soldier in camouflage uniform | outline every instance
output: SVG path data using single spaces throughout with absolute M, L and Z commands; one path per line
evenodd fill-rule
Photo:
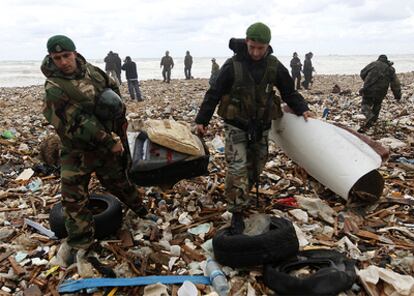
M 380 55 L 377 61 L 371 63 L 361 70 L 360 76 L 364 82 L 363 88 L 360 91 L 362 98 L 361 112 L 365 115 L 366 121 L 358 131 L 360 132 L 364 132 L 374 124 L 378 119 L 381 108 L 382 102 L 387 93 L 389 86 L 391 87 L 394 97 L 398 102 L 401 98 L 401 89 L 399 80 L 395 73 L 395 69 L 392 67 L 393 63 L 389 61 L 386 55 Z
M 268 135 L 272 120 L 282 117 L 280 98 L 275 95 L 274 86 L 280 91 L 282 98 L 298 116 L 302 115 L 305 120 L 312 115 L 303 97 L 295 90 L 293 81 L 287 69 L 272 54 L 272 50 L 269 44 L 271 37 L 270 29 L 262 23 L 256 23 L 247 28 L 246 39 L 232 39 L 229 46 L 236 53 L 233 57 L 227 60 L 220 70 L 217 78 L 206 93 L 196 118 L 197 130 L 200 135 L 204 135 L 216 107 L 219 103 L 218 114 L 224 119 L 225 141 L 225 156 L 228 167 L 225 182 L 225 192 L 228 210 L 233 213 L 231 229 L 234 234 L 240 233 L 244 230 L 243 212 L 248 205 L 250 200 L 249 193 L 256 182 L 267 160 L 268 152 Z
M 92 244 L 94 237 L 93 214 L 87 209 L 88 199 L 88 186 L 92 173 L 95 172 L 102 185 L 139 215 L 144 216 L 147 212 L 140 199 L 135 185 L 130 182 L 126 173 L 129 157 L 126 130 L 125 106 L 120 98 L 114 101 L 113 106 L 98 103 L 99 94 L 105 90 L 110 89 L 115 92 L 115 96 L 120 95 L 117 84 L 100 69 L 90 64 L 78 53 L 72 40 L 62 35 L 55 35 L 48 40 L 47 47 L 49 53 L 42 62 L 41 70 L 46 77 L 45 88 L 44 108 L 43 113 L 49 123 L 53 125 L 62 142 L 61 161 L 61 189 L 65 223 L 68 234 L 66 250 L 85 250 Z
M 174 66 L 174 62 L 171 56 L 169 56 L 169 51 L 167 51 L 166 50 L 164 58 L 163 56 L 160 63 L 160 67 L 162 67 L 163 82 L 165 82 L 170 83 L 171 75 L 171 70 Z

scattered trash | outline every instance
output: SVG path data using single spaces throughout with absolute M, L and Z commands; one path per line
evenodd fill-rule
M 389 148 L 390 158 L 376 170 L 384 180 L 384 187 L 379 199 L 371 205 L 351 205 L 339 195 L 314 179 L 312 174 L 295 163 L 273 142 L 269 141 L 269 160 L 260 179 L 258 206 L 250 207 L 248 214 L 262 213 L 291 220 L 301 249 L 327 248 L 338 250 L 357 261 L 357 265 L 361 270 L 371 265 L 413 277 L 414 241 L 412 235 L 414 228 L 414 172 L 412 168 L 414 141 L 412 134 L 414 125 L 413 114 L 414 73 L 399 74 L 403 90 L 402 105 L 389 98 L 384 100 L 379 120 L 365 135 Z M 68 270 L 52 264 L 60 242 L 25 222 L 25 218 L 47 229 L 50 210 L 60 201 L 60 183 L 59 170 L 54 151 L 49 158 L 41 148 L 50 136 L 57 138 L 53 128 L 47 124 L 42 114 L 43 85 L 19 88 L 0 88 L 0 150 L 0 263 L 2 283 L 1 293 L 13 295 L 33 291 L 42 295 L 55 294 L 59 283 L 65 279 L 76 280 L 81 278 L 75 266 Z M 123 215 L 122 228 L 94 244 L 93 256 L 103 265 L 93 265 L 93 277 L 107 277 L 101 267 L 111 267 L 118 279 L 154 275 L 200 275 L 206 258 L 214 256 L 212 238 L 231 222 L 231 214 L 225 210 L 224 188 L 225 178 L 224 135 L 222 121 L 214 114 L 204 138 L 210 150 L 207 174 L 191 179 L 182 179 L 172 187 L 139 187 L 140 194 L 152 213 L 147 223 L 129 211 Z M 190 81 L 173 80 L 168 86 L 160 84 L 160 80 L 140 81 L 143 94 L 149 100 L 142 103 L 126 100 L 130 128 L 139 120 L 154 119 L 172 119 L 193 125 L 196 112 L 208 86 L 207 80 L 194 79 Z M 317 75 L 311 90 L 302 92 L 314 114 L 324 115 L 329 111 L 323 122 L 344 125 L 356 131 L 365 118 L 360 112 L 361 97 L 356 94 L 362 83 L 357 75 Z M 270 289 L 263 283 L 262 271 L 256 268 L 241 271 L 222 266 L 233 292 L 242 295 L 271 295 Z M 144 288 L 132 286 L 110 289 L 108 293 L 142 295 Z M 380 279 L 376 285 L 377 295 L 389 295 L 388 290 L 395 291 L 394 287 Z M 356 285 L 349 294 L 367 294 L 374 284 Z M 196 286 L 200 295 L 216 295 L 209 283 Z M 301 200 L 319 198 L 330 210 L 318 205 L 304 206 Z M 90 184 L 90 193 L 104 190 L 93 175 Z M 203 224 L 210 224 L 209 231 L 199 235 L 189 233 Z M 104 288 L 95 286 L 95 282 L 86 291 L 97 294 L 103 293 Z M 180 283 L 166 288 L 169 294 L 177 293 Z M 7 139 L 1 136 L 4 130 L 12 131 L 13 138 Z M 341 93 L 330 93 L 334 84 L 341 85 Z M 123 84 L 120 92 L 128 94 L 127 86 Z M 306 142 L 304 153 L 308 151 Z
M 413 295 L 414 291 L 414 277 L 406 275 L 402 275 L 390 270 L 383 268 L 371 265 L 364 269 L 356 271 L 358 275 L 364 283 L 377 285 L 380 279 L 385 282 L 388 287 L 384 288 L 388 291 L 389 295 L 396 295 L 392 293 L 398 293 L 398 295 Z M 376 290 L 376 288 L 371 286 L 370 288 Z
M 5 130 L 1 133 L 1 137 L 5 139 L 13 139 L 15 136 L 13 132 L 9 130 Z
M 192 283 L 186 280 L 178 290 L 177 295 L 180 296 L 198 296 L 198 290 L 196 286 Z
M 52 239 L 57 239 L 57 238 L 54 233 L 54 232 L 50 230 L 38 223 L 37 223 L 34 221 L 27 218 L 24 218 L 24 222 L 28 225 L 34 228 L 40 232 L 42 234 L 43 234 Z
M 220 267 L 217 262 L 216 262 L 211 258 L 209 258 L 206 263 L 206 273 L 209 277 L 211 283 L 214 288 L 214 289 L 219 295 L 220 296 L 225 296 L 227 295 L 229 290 L 229 286 L 226 277 L 222 271 Z
M 224 153 L 224 143 L 222 139 L 219 135 L 216 135 L 212 141 L 211 142 L 211 143 L 216 151 L 220 153 Z
M 16 181 L 22 180 L 23 181 L 29 180 L 33 175 L 34 173 L 34 171 L 30 168 L 26 169 L 16 178 Z

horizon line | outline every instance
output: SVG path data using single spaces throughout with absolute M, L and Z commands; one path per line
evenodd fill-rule
M 321 54 L 319 55 L 314 53 L 314 59 L 317 59 L 318 56 L 322 57 L 329 56 L 374 56 L 379 55 L 384 53 L 361 54 L 338 54 L 334 53 L 330 54 Z M 0 59 L 0 62 L 25 62 L 36 61 L 40 61 L 44 58 L 39 58 L 41 59 L 19 59 L 21 60 L 15 59 Z M 210 59 L 214 57 L 215 58 L 223 58 L 227 59 L 231 56 L 191 56 L 194 58 Z M 401 53 L 395 54 L 389 53 L 385 53 L 386 55 L 391 56 L 397 56 L 414 55 L 414 53 Z M 131 57 L 134 59 L 162 59 L 162 55 L 161 57 Z M 279 57 L 277 56 L 284 57 L 291 56 L 291 54 L 287 55 L 288 54 L 275 54 L 273 53 L 274 56 Z M 91 57 L 93 58 L 88 58 L 86 59 L 93 60 L 102 60 L 105 58 L 99 58 Z M 175 56 L 177 57 L 171 56 L 174 58 L 185 58 L 180 56 Z

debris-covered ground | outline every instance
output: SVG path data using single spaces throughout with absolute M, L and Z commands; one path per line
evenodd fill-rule
M 372 265 L 385 268 L 399 274 L 411 276 L 408 281 L 414 281 L 414 124 L 414 73 L 399 74 L 402 84 L 403 98 L 398 104 L 390 94 L 384 101 L 378 124 L 366 134 L 390 149 L 390 158 L 379 170 L 385 180 L 385 189 L 379 202 L 372 206 L 352 208 L 341 198 L 322 186 L 271 144 L 269 161 L 261 178 L 259 207 L 253 206 L 251 212 L 261 212 L 288 218 L 297 225 L 302 248 L 307 249 L 321 247 L 340 250 L 357 261 L 358 268 L 362 270 Z M 62 280 L 79 278 L 76 269 L 56 269 L 48 263 L 61 243 L 27 225 L 25 218 L 49 228 L 48 215 L 51 208 L 59 199 L 60 177 L 44 170 L 39 159 L 39 145 L 54 129 L 46 123 L 41 112 L 43 91 L 42 86 L 12 88 L 0 88 L 0 211 L 0 295 L 57 295 L 57 286 Z M 230 215 L 225 211 L 224 188 L 225 163 L 222 151 L 223 129 L 221 120 L 215 115 L 212 120 L 206 138 L 212 156 L 209 168 L 210 175 L 179 182 L 171 189 L 161 189 L 157 187 L 140 188 L 156 222 L 139 219 L 129 212 L 124 217 L 124 226 L 118 234 L 96 244 L 93 251 L 100 262 L 113 270 L 117 277 L 133 277 L 147 275 L 202 275 L 201 263 L 208 257 L 211 250 L 211 239 L 219 228 L 229 223 Z M 157 80 L 143 81 L 141 86 L 144 102 L 126 101 L 130 118 L 148 119 L 171 118 L 192 124 L 209 82 L 204 79 L 174 80 L 168 85 Z M 357 93 L 362 84 L 357 75 L 321 75 L 316 77 L 311 90 L 301 92 L 318 118 L 329 109 L 327 120 L 340 123 L 356 130 L 363 119 L 359 111 L 361 99 Z M 231 285 L 231 295 L 268 295 L 273 293 L 263 284 L 261 267 L 237 270 L 223 268 Z M 360 277 L 352 289 L 342 295 L 391 295 L 392 286 L 381 281 L 375 286 Z M 116 295 L 145 295 L 143 286 L 116 289 Z M 318 210 L 301 202 L 305 198 L 319 198 L 329 209 Z M 210 286 L 197 285 L 201 295 L 210 294 Z M 94 178 L 90 185 L 90 191 L 103 191 Z M 177 295 L 178 286 L 168 286 L 168 295 Z M 400 279 L 395 279 L 393 283 L 402 294 Z M 102 289 L 90 293 L 102 296 L 106 291 Z M 337 83 L 341 89 L 332 94 L 332 88 Z M 127 88 L 123 84 L 122 93 L 128 99 Z M 97 269 L 96 277 L 103 277 Z

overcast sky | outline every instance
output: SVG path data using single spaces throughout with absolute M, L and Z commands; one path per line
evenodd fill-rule
M 277 55 L 289 55 L 295 50 L 301 55 L 311 50 L 317 55 L 338 54 L 414 54 L 414 0 L 408 0 L 251 0 L 214 1 L 188 0 L 116 0 L 110 1 L 74 0 L 56 1 L 38 0 L 0 0 L 0 60 L 40 60 L 46 53 L 46 42 L 49 37 L 56 34 L 65 34 L 73 39 L 79 52 L 88 58 L 103 58 L 110 49 L 117 52 L 122 56 L 129 55 L 133 57 L 161 57 L 167 48 L 173 57 L 184 56 L 186 49 L 195 57 L 229 56 L 228 41 L 230 37 L 245 37 L 245 30 L 252 23 L 259 21 L 266 23 L 271 28 L 272 34 L 271 44 Z

